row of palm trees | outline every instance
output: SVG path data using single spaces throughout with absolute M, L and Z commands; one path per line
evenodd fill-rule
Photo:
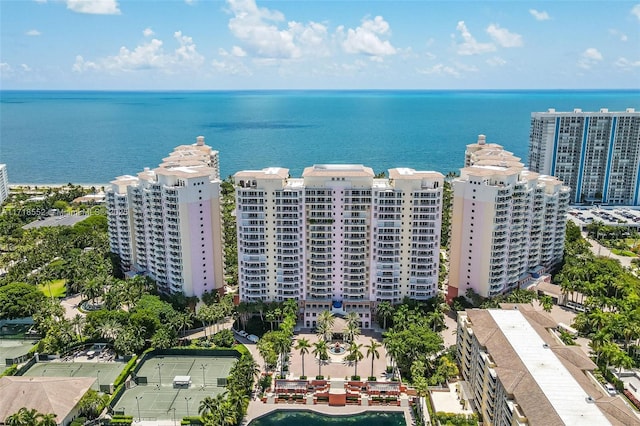
M 305 372 L 305 357 L 310 351 L 318 361 L 318 377 L 322 376 L 321 368 L 323 363 L 329 359 L 329 344 L 324 340 L 319 340 L 311 345 L 309 340 L 305 338 L 301 338 L 296 341 L 294 348 L 299 351 L 302 361 L 302 377 L 306 377 Z M 374 377 L 374 360 L 380 358 L 380 353 L 378 349 L 383 346 L 374 339 L 370 339 L 370 342 L 367 346 L 352 340 L 347 350 L 348 354 L 346 359 L 354 363 L 354 376 L 357 376 L 357 365 L 365 356 L 362 352 L 363 346 L 366 350 L 366 357 L 371 359 L 371 377 Z
M 4 422 L 8 426 L 57 426 L 56 414 L 47 413 L 49 414 L 40 413 L 34 409 L 27 409 L 26 407 L 22 407 L 15 413 L 7 417 Z
M 319 314 L 317 322 L 316 331 L 319 340 L 312 344 L 305 338 L 298 339 L 294 347 L 300 353 L 302 361 L 302 377 L 306 377 L 305 372 L 305 356 L 311 352 L 318 361 L 318 377 L 322 376 L 321 365 L 329 359 L 329 343 L 333 337 L 333 328 L 335 324 L 335 318 L 330 311 L 324 311 Z M 380 353 L 378 350 L 382 345 L 372 338 L 367 346 L 356 341 L 357 337 L 361 335 L 360 324 L 360 316 L 355 312 L 349 312 L 345 318 L 347 323 L 346 327 L 343 331 L 343 337 L 345 341 L 350 343 L 347 349 L 348 354 L 346 359 L 354 363 L 354 376 L 357 376 L 357 368 L 358 364 L 365 356 L 362 352 L 364 346 L 366 349 L 366 357 L 371 359 L 371 376 L 374 376 L 374 361 L 380 357 Z

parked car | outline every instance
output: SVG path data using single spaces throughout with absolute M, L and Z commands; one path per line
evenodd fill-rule
M 605 386 L 606 389 L 609 394 L 609 395 L 614 396 L 618 394 L 617 390 L 615 388 L 612 384 L 608 383 Z
M 254 343 L 257 343 L 259 339 L 258 336 L 251 334 L 252 335 L 248 335 L 247 338 L 248 340 Z

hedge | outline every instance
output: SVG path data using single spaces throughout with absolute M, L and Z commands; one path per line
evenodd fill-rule
M 0 377 L 7 376 L 14 376 L 18 369 L 17 364 L 13 364 L 4 370 L 0 375 Z
M 114 381 L 113 385 L 116 387 L 120 386 L 124 382 L 131 372 L 135 366 L 137 360 L 137 356 L 133 356 L 129 362 L 126 365 L 122 371 L 117 377 Z

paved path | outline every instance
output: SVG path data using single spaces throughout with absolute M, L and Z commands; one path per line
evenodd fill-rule
M 617 255 L 611 252 L 607 247 L 600 245 L 597 241 L 587 238 L 585 234 L 582 234 L 589 243 L 592 253 L 598 256 L 608 257 L 619 260 L 622 266 L 627 267 L 631 267 L 631 261 L 634 257 L 623 256 Z
M 65 310 L 65 319 L 73 319 L 77 315 L 85 316 L 86 315 L 76 308 L 78 307 L 82 300 L 82 296 L 79 294 L 67 297 L 61 300 L 61 304 Z

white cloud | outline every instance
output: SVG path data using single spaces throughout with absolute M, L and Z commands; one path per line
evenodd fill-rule
M 47 3 L 47 0 L 33 0 L 37 3 L 42 4 Z
M 345 51 L 349 53 L 355 53 L 369 55 L 371 59 L 379 62 L 382 61 L 384 56 L 396 54 L 396 50 L 388 40 L 381 39 L 381 37 L 387 37 L 390 33 L 390 26 L 382 16 L 377 16 L 373 19 L 366 19 L 362 21 L 362 25 L 354 29 L 347 29 L 346 39 L 341 43 Z
M 511 32 L 505 28 L 501 28 L 495 24 L 490 24 L 486 31 L 495 42 L 502 47 L 510 48 L 511 47 L 519 47 L 523 45 L 522 36 L 518 34 Z
M 620 41 L 624 42 L 628 41 L 628 39 L 627 35 L 615 29 L 609 29 L 609 33 L 613 36 L 619 38 Z
M 41 34 L 41 32 L 35 29 L 34 29 L 27 31 L 25 34 L 28 36 L 40 36 Z
M 224 61 L 212 60 L 212 66 L 214 70 L 220 73 L 225 74 L 237 76 L 251 76 L 252 74 L 251 70 L 247 67 L 243 63 L 235 61 Z
M 196 2 L 196 0 L 184 0 L 186 4 L 190 5 L 194 5 Z
M 631 12 L 640 22 L 640 4 L 636 4 L 631 10 Z
M 117 0 L 67 0 L 66 3 L 68 9 L 78 13 L 91 14 L 114 15 L 121 14 Z
M 2 73 L 6 73 L 11 71 L 12 70 L 11 66 L 7 63 L 6 62 L 2 62 L 1 64 L 0 62 L 0 72 Z
M 428 68 L 420 69 L 416 69 L 416 72 L 420 74 L 431 75 L 447 75 L 455 77 L 460 77 L 461 74 L 454 67 L 448 66 L 440 63 Z
M 530 9 L 529 12 L 535 19 L 539 21 L 543 21 L 551 19 L 549 15 L 546 11 L 538 11 L 535 9 Z
M 615 66 L 624 70 L 630 70 L 634 68 L 640 67 L 640 60 L 635 61 L 631 61 L 627 59 L 624 57 L 620 57 L 620 58 L 616 60 L 614 64 Z
M 72 69 L 76 72 L 82 72 L 92 70 L 103 70 L 113 72 L 125 72 L 141 70 L 158 69 L 169 73 L 185 68 L 198 68 L 204 61 L 204 57 L 197 51 L 196 46 L 191 37 L 183 35 L 181 31 L 174 32 L 174 37 L 179 45 L 172 53 L 164 53 L 163 42 L 155 38 L 138 46 L 132 50 L 122 46 L 117 55 L 107 57 L 94 61 L 87 61 L 81 56 L 77 56 Z
M 269 59 L 295 59 L 307 54 L 312 55 L 322 54 L 325 50 L 323 46 L 327 35 L 327 29 L 323 24 L 311 22 L 307 25 L 293 21 L 288 22 L 286 28 L 281 29 L 277 26 L 286 20 L 281 12 L 264 8 L 258 8 L 254 0 L 227 0 L 231 12 L 234 16 L 229 21 L 228 25 L 232 34 L 244 44 L 244 51 L 257 57 Z
M 474 65 L 468 65 L 463 63 L 457 62 L 454 63 L 454 64 L 457 70 L 463 71 L 466 72 L 477 72 L 478 68 Z
M 233 46 L 231 51 L 231 55 L 238 57 L 244 57 L 247 55 L 246 53 L 241 47 L 237 46 Z
M 23 63 L 23 64 L 20 65 L 23 71 L 28 72 L 32 71 L 31 70 L 31 69 L 28 65 Z
M 460 55 L 473 55 L 486 53 L 495 51 L 497 47 L 492 43 L 481 43 L 476 40 L 468 30 L 464 22 L 465 21 L 459 21 L 456 28 L 460 33 L 463 41 L 457 44 L 457 53 Z
M 193 66 L 196 67 L 200 65 L 204 62 L 204 58 L 201 54 L 197 52 L 196 47 L 191 36 L 183 35 L 181 31 L 174 32 L 174 37 L 181 46 L 175 50 L 174 58 L 169 58 L 169 63 L 174 62 L 183 65 Z
M 604 59 L 601 53 L 595 48 L 587 48 L 581 55 L 578 62 L 578 66 L 584 69 L 589 69 L 593 66 L 600 62 Z
M 143 30 L 143 34 L 146 38 L 147 37 L 151 36 L 155 34 L 153 30 L 149 27 Z
M 73 66 L 72 67 L 72 71 L 80 73 L 86 71 L 92 70 L 96 70 L 99 68 L 97 64 L 93 62 L 89 61 L 85 61 L 83 57 L 81 55 L 77 55 L 76 60 Z
M 506 64 L 508 62 L 501 57 L 495 56 L 491 58 L 490 58 L 485 61 L 488 65 L 493 66 L 502 66 Z

